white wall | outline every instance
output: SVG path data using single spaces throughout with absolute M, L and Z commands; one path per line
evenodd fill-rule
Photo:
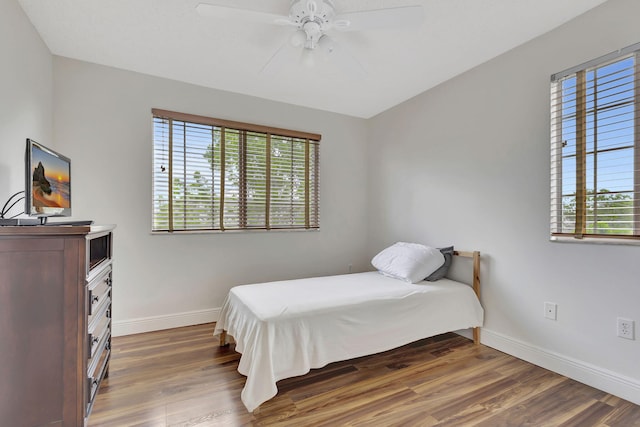
M 25 142 L 28 137 L 49 146 L 53 146 L 51 113 L 52 95 L 52 56 L 47 48 L 16 1 L 0 1 L 0 157 L 0 208 L 11 195 L 24 189 L 24 164 Z M 16 214 L 23 210 L 24 205 L 20 203 L 9 213 Z
M 99 223 L 115 223 L 114 332 L 118 334 L 213 320 L 230 287 L 241 284 L 316 275 L 346 273 L 351 262 L 355 271 L 367 269 L 366 250 L 366 170 L 365 151 L 366 121 L 196 86 L 54 56 L 54 133 L 58 149 L 73 160 L 74 200 L 74 217 L 94 220 Z M 178 235 L 151 235 L 151 188 L 152 128 L 151 111 L 153 107 L 188 113 L 322 134 L 320 154 L 321 228 L 320 232 L 272 232 Z
M 369 199 L 369 255 L 399 239 L 438 245 L 455 244 L 456 248 L 482 251 L 483 304 L 487 313 L 483 342 L 640 403 L 640 336 L 634 342 L 616 337 L 616 316 L 632 318 L 640 328 L 640 247 L 550 243 L 549 238 L 549 194 L 550 144 L 549 83 L 551 74 L 640 41 L 640 3 L 636 0 L 614 0 L 553 31 L 480 66 L 370 120 Z M 553 321 L 543 318 L 543 303 L 547 301 L 558 303 L 558 320 Z

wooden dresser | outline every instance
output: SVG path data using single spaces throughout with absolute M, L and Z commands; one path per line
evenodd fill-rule
M 0 424 L 14 427 L 55 426 L 75 427 L 85 425 L 101 380 L 108 375 L 111 335 L 111 297 L 113 226 L 36 226 L 32 227 L 0 227 Z

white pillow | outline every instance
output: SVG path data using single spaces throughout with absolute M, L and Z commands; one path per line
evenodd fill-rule
M 383 250 L 374 257 L 371 262 L 376 269 L 385 275 L 412 283 L 417 283 L 423 280 L 443 265 L 445 261 L 445 257 L 438 249 L 414 243 L 399 242 Z

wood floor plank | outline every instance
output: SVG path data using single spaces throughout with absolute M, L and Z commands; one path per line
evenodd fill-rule
M 608 415 L 612 413 L 614 409 L 613 407 L 605 403 L 598 401 L 591 404 L 588 408 L 576 414 L 571 418 L 558 426 L 559 427 L 580 427 L 588 423 L 592 424 L 602 424 Z
M 640 427 L 640 414 L 639 407 L 630 402 L 621 400 L 621 404 L 617 405 L 609 416 L 605 418 L 604 423 L 608 426 L 614 427 L 615 426 L 627 426 Z
M 246 379 L 236 371 L 240 355 L 234 351 L 234 344 L 220 348 L 216 338 L 212 337 L 213 324 L 208 324 L 137 335 L 113 338 L 110 375 L 101 386 L 88 423 L 89 427 L 147 426 L 151 427 L 224 426 L 458 426 L 564 426 L 640 427 L 640 407 L 631 403 L 484 346 L 476 346 L 469 340 L 455 334 L 446 334 L 420 341 L 383 353 L 331 364 L 306 375 L 277 382 L 279 394 L 249 414 L 239 398 Z
M 483 427 L 507 426 L 511 425 L 534 426 L 542 425 L 557 426 L 590 407 L 594 401 L 591 395 L 595 396 L 606 393 L 590 388 L 569 379 L 565 379 L 550 388 L 544 393 L 540 393 L 517 406 L 511 407 L 477 425 Z
M 440 425 L 470 425 L 477 424 L 508 408 L 511 408 L 521 404 L 534 396 L 565 380 L 552 372 L 547 371 L 531 380 L 523 381 L 518 381 L 516 385 L 508 389 L 503 390 L 503 392 L 488 399 L 477 399 L 474 404 L 465 409 L 461 409 L 457 414 L 445 418 Z
M 324 407 L 309 410 L 296 414 L 295 418 L 292 418 L 283 422 L 282 426 L 298 426 L 302 425 L 319 426 L 341 426 L 350 425 L 355 418 L 364 422 L 372 422 L 372 419 L 375 415 L 376 411 L 393 406 L 410 399 L 414 396 L 414 393 L 408 389 L 390 385 L 380 390 L 373 391 L 364 399 L 354 396 L 342 402 L 335 401 L 327 402 Z

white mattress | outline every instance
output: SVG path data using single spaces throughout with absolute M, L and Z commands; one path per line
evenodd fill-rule
M 448 279 L 412 284 L 388 277 L 376 272 L 363 273 L 237 286 L 230 290 L 215 328 L 214 336 L 225 330 L 236 340 L 236 350 L 242 354 L 237 371 L 248 377 L 240 398 L 250 412 L 277 394 L 276 381 L 301 375 L 332 362 L 344 360 L 389 350 L 420 339 L 451 331 L 481 326 L 483 322 L 483 310 L 471 287 Z

